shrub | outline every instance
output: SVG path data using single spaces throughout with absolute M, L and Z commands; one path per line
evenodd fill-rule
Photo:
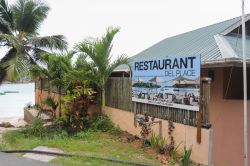
M 46 112 L 44 113 L 49 112 L 51 114 L 52 118 L 55 118 L 56 112 L 56 110 L 59 104 L 54 101 L 51 97 L 49 97 L 47 98 L 43 100 L 42 99 L 42 104 L 44 104 L 50 108 L 51 109 L 45 110 Z
M 64 126 L 67 130 L 67 131 L 72 133 L 86 129 L 89 125 L 90 117 L 88 113 L 88 109 L 91 104 L 93 104 L 93 95 L 95 92 L 89 86 L 89 82 L 87 81 L 77 81 L 71 84 L 74 84 L 73 89 L 69 90 L 68 90 L 66 95 L 63 99 L 63 105 L 64 117 L 63 122 Z
M 112 121 L 105 115 L 100 115 L 102 116 L 98 116 L 92 121 L 91 128 L 92 130 L 96 131 L 100 131 L 105 132 L 112 131 L 116 128 L 115 127 Z
M 47 131 L 45 127 L 44 128 L 44 123 L 40 117 L 38 117 L 34 119 L 31 125 L 27 126 L 23 132 L 24 132 L 25 136 L 30 136 L 43 137 L 45 136 L 47 132 L 45 131 Z

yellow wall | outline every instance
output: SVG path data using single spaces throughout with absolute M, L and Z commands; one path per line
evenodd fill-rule
M 184 145 L 186 141 L 186 147 L 192 147 L 192 152 L 191 159 L 196 162 L 202 164 L 208 164 L 208 157 L 209 135 L 209 130 L 203 129 L 202 128 L 201 136 L 202 140 L 200 145 L 196 141 L 197 129 L 194 127 L 184 125 L 176 123 L 173 124 L 175 128 L 173 132 L 173 136 L 175 141 L 176 146 L 177 145 L 182 141 L 179 151 L 182 151 Z M 126 131 L 132 134 L 140 136 L 140 127 L 134 127 L 134 115 L 133 113 L 122 110 L 109 107 L 105 107 L 104 109 L 104 113 L 118 126 L 119 126 L 121 130 Z M 168 142 L 169 142 L 168 129 L 168 120 L 156 119 L 154 120 L 162 120 L 162 131 L 163 137 L 165 137 L 167 141 Z M 159 128 L 158 129 L 159 124 L 157 124 L 153 126 L 153 132 L 158 134 Z

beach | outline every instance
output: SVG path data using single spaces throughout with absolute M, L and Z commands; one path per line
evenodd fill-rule
M 1 92 L 12 91 L 18 91 L 18 93 L 7 93 L 4 95 L 0 95 L 0 119 L 7 118 L 23 118 L 23 108 L 29 103 L 34 104 L 35 100 L 34 83 L 28 83 L 26 84 L 4 84 L 0 85 L 0 94 Z

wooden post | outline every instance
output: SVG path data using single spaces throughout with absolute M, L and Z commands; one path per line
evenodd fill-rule
M 201 129 L 202 117 L 203 101 L 203 82 L 201 78 L 200 83 L 200 93 L 199 106 L 199 110 L 196 115 L 197 119 L 197 143 L 201 144 L 199 143 L 201 143 Z
M 136 102 L 134 102 L 133 113 L 134 111 L 134 126 L 137 127 L 136 114 Z
M 201 111 L 200 111 L 198 112 L 197 113 L 197 141 L 200 145 L 201 141 L 201 120 L 202 122 L 201 118 L 202 120 L 201 115 Z
M 213 130 L 211 129 L 209 129 L 209 140 L 208 155 L 208 166 L 212 166 L 212 146 L 213 134 Z
M 159 121 L 159 134 L 162 138 L 162 121 Z
M 202 122 L 207 123 L 209 123 L 209 116 L 210 108 L 209 110 L 210 98 L 210 90 L 211 78 L 201 78 L 200 87 L 200 98 L 199 113 L 198 111 L 196 115 L 197 119 L 197 142 L 200 143 L 201 143 L 201 132 Z

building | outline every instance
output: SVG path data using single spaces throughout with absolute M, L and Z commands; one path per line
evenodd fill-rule
M 131 60 L 139 61 L 145 59 L 151 59 L 162 58 L 166 56 L 181 55 L 190 55 L 201 54 L 201 77 L 210 77 L 212 80 L 211 84 L 209 110 L 209 120 L 212 126 L 212 134 L 203 133 L 202 145 L 193 146 L 197 152 L 193 152 L 193 159 L 198 162 L 208 164 L 208 160 L 211 158 L 213 164 L 218 165 L 230 165 L 232 166 L 243 165 L 244 161 L 243 146 L 243 93 L 242 54 L 241 17 L 237 17 L 229 20 L 218 23 L 182 34 L 165 39 L 132 57 Z M 250 15 L 246 15 L 246 42 L 247 48 L 246 52 L 247 56 L 247 63 L 249 67 L 250 61 Z M 119 66 L 112 76 L 126 76 L 130 69 L 126 66 Z M 114 111 L 111 113 L 107 111 L 110 117 L 116 122 L 117 118 Z M 250 85 L 250 68 L 248 68 L 248 85 Z M 208 153 L 211 151 L 212 156 L 208 156 L 211 154 L 203 154 L 203 156 L 196 153 Z M 248 88 L 248 94 L 250 94 L 250 88 Z M 250 114 L 248 114 L 248 119 L 250 119 Z M 250 128 L 250 123 L 248 123 L 248 127 Z M 181 134 L 181 130 L 177 133 Z M 192 144 L 196 144 L 194 140 Z M 111 108 L 107 110 L 113 110 Z M 250 144 L 248 148 L 250 149 Z

